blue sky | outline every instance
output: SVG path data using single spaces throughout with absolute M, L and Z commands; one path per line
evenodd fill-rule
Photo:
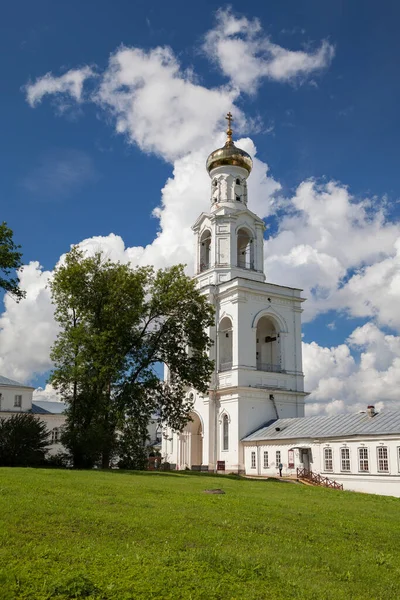
M 150 213 L 161 204 L 161 191 L 182 156 L 138 142 L 134 135 L 117 133 L 115 113 L 90 100 L 104 75 L 110 56 L 123 46 L 150 52 L 157 47 L 169 47 L 183 75 L 208 90 L 231 86 L 235 78 L 211 60 L 204 48 L 204 35 L 216 28 L 216 12 L 228 6 L 220 3 L 96 1 L 63 3 L 39 0 L 35 3 L 17 0 L 3 7 L 0 29 L 2 88 L 0 155 L 2 167 L 0 186 L 1 218 L 14 230 L 15 240 L 23 246 L 24 262 L 38 261 L 45 271 L 51 271 L 62 254 L 74 243 L 97 236 L 120 235 L 127 248 L 150 245 L 160 229 L 160 221 Z M 305 320 L 304 341 L 325 348 L 340 347 L 356 329 L 366 324 L 378 328 L 382 336 L 397 335 L 397 320 L 375 307 L 363 315 L 355 306 L 357 291 L 339 291 L 344 282 L 365 269 L 394 256 L 393 240 L 399 214 L 398 146 L 400 81 L 397 75 L 400 47 L 398 28 L 400 6 L 391 2 L 383 7 L 372 1 L 353 2 L 253 2 L 243 13 L 243 3 L 232 2 L 229 14 L 238 19 L 259 20 L 263 38 L 286 50 L 303 51 L 311 55 L 326 42 L 335 52 L 323 67 L 283 81 L 273 76 L 260 77 L 250 94 L 244 85 L 232 100 L 246 120 L 239 134 L 250 137 L 257 148 L 257 158 L 269 167 L 268 175 L 281 185 L 279 197 L 292 198 L 301 183 L 313 177 L 321 186 L 332 180 L 351 195 L 354 203 L 369 201 L 365 223 L 366 241 L 381 234 L 368 230 L 367 223 L 384 207 L 385 230 L 382 254 L 377 249 L 372 256 L 362 255 L 345 265 L 346 275 L 339 275 L 334 294 L 341 299 L 322 304 Z M 27 86 L 50 72 L 55 78 L 86 65 L 98 76 L 85 82 L 85 100 L 77 102 L 69 94 L 46 94 L 33 107 L 27 102 Z M 283 201 L 282 210 L 266 215 L 270 234 L 278 238 L 270 248 L 292 257 L 295 246 L 284 249 L 278 234 L 282 216 L 291 214 Z M 358 346 L 348 345 L 356 363 L 367 346 L 364 337 Z M 46 376 L 33 365 L 28 380 L 42 384 Z M 200 143 L 211 152 L 217 138 L 211 136 Z M 221 101 L 221 118 L 229 107 Z M 251 33 L 246 39 L 247 47 L 252 47 Z M 12 362 L 9 375 L 18 373 Z M 331 252 L 332 264 L 340 259 Z M 339 359 L 331 355 L 335 369 Z

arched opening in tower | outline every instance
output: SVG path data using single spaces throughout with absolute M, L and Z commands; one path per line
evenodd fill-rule
M 187 423 L 180 437 L 180 468 L 188 468 L 196 470 L 200 470 L 201 468 L 203 455 L 203 430 L 201 421 L 198 414 L 193 411 L 190 415 L 192 420 Z
M 233 338 L 232 323 L 230 317 L 224 317 L 220 322 L 218 338 L 219 352 L 219 371 L 224 371 L 232 369 L 233 351 Z
M 200 258 L 199 271 L 202 272 L 209 269 L 211 266 L 210 261 L 211 263 L 211 233 L 209 230 L 205 230 L 202 234 L 200 240 Z
M 282 369 L 281 363 L 280 340 L 280 335 L 273 322 L 271 319 L 265 316 L 258 320 L 256 336 L 256 348 L 257 370 L 273 372 L 280 372 Z
M 240 228 L 237 233 L 237 266 L 241 268 L 250 269 L 254 269 L 254 246 L 252 237 L 248 231 L 244 228 Z

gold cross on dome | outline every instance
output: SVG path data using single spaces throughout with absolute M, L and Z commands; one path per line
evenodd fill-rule
M 226 132 L 228 137 L 227 136 L 227 140 L 226 144 L 231 145 L 233 144 L 232 139 L 232 133 L 231 124 L 233 120 L 233 118 L 231 112 L 228 112 L 226 117 L 225 117 L 228 122 L 228 128 Z
M 228 129 L 231 129 L 231 122 L 233 121 L 233 117 L 231 113 L 232 112 L 228 112 L 226 117 L 225 117 L 228 122 Z

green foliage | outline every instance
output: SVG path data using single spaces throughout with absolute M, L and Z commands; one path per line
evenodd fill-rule
M 0 466 L 36 466 L 43 463 L 49 441 L 48 437 L 49 433 L 46 428 L 45 424 L 33 415 L 26 413 L 21 413 L 8 418 L 0 418 Z
M 138 470 L 142 470 L 146 468 L 147 464 L 147 449 L 146 445 L 149 440 L 147 429 L 148 420 L 146 414 L 142 420 L 139 415 L 129 414 L 126 419 L 120 437 L 117 450 L 117 454 L 119 458 L 118 465 L 120 469 Z
M 0 289 L 2 289 L 9 293 L 17 302 L 25 297 L 25 292 L 19 288 L 17 277 L 12 277 L 12 273 L 22 265 L 21 261 L 22 255 L 19 251 L 20 246 L 15 244 L 13 240 L 13 232 L 5 222 L 0 223 Z
M 65 600 L 73 597 L 105 600 L 194 599 L 299 600 L 391 600 L 400 598 L 400 499 L 337 491 L 272 481 L 256 481 L 233 477 L 186 473 L 168 473 L 1 469 L 0 474 L 0 574 L 1 598 L 5 600 Z M 225 495 L 203 494 L 209 488 L 223 488 Z
M 55 366 L 50 379 L 68 404 L 67 423 L 62 439 L 63 444 L 71 451 L 75 467 L 90 467 L 101 457 L 103 466 L 107 467 L 117 447 L 116 431 L 118 427 L 131 436 L 132 431 L 124 426 L 125 417 L 138 419 L 137 429 L 154 414 L 176 429 L 182 428 L 187 421 L 191 406 L 185 399 L 185 390 L 189 385 L 206 392 L 213 365 L 206 355 L 211 342 L 205 330 L 213 323 L 213 309 L 196 288 L 194 282 L 184 274 L 183 265 L 157 271 L 149 267 L 133 269 L 129 266 L 107 260 L 99 252 L 91 258 L 75 247 L 66 256 L 65 263 L 57 268 L 51 286 L 56 319 L 60 326 L 60 332 L 50 354 Z M 155 372 L 155 365 L 161 362 L 168 366 L 171 374 L 169 382 L 161 382 Z

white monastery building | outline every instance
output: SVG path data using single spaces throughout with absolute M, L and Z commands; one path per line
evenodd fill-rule
M 63 413 L 65 409 L 65 404 L 61 402 L 37 401 L 33 404 L 33 392 L 35 388 L 23 384 L 0 375 L 0 418 L 9 418 L 16 414 L 29 412 L 35 414 L 39 419 L 45 423 L 50 433 L 50 437 L 49 454 L 56 454 L 62 447 L 59 440 L 61 432 L 61 429 L 65 422 L 65 417 Z
M 207 332 L 214 343 L 209 353 L 216 366 L 207 394 L 203 395 L 192 389 L 187 390 L 187 398 L 194 401 L 192 419 L 181 433 L 164 428 L 162 443 L 162 456 L 173 468 L 233 472 L 261 476 L 276 475 L 281 462 L 284 475 L 296 474 L 297 468 L 309 469 L 340 482 L 348 489 L 400 496 L 400 411 L 376 413 L 371 409 L 364 414 L 304 418 L 305 398 L 301 348 L 301 290 L 267 283 L 264 272 L 264 221 L 248 209 L 247 181 L 252 169 L 252 159 L 246 152 L 236 147 L 232 141 L 231 116 L 228 112 L 227 140 L 224 147 L 211 153 L 205 164 L 211 180 L 209 213 L 201 213 L 193 227 L 196 242 L 195 257 L 195 278 L 199 288 L 215 309 L 215 325 Z

